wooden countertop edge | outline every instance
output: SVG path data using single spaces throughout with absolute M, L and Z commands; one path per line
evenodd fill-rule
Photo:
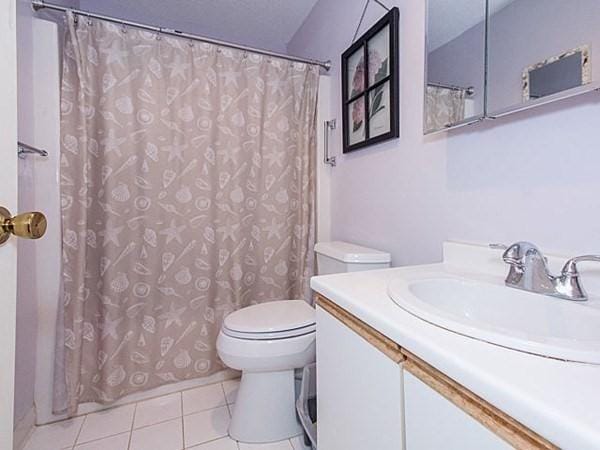
M 316 299 L 316 304 L 354 331 L 391 359 L 397 363 L 402 363 L 405 369 L 476 420 L 515 448 L 521 450 L 545 449 L 558 450 L 559 448 L 461 385 L 382 334 L 324 296 L 317 294 Z
M 316 304 L 322 308 L 348 327 L 395 362 L 398 363 L 404 361 L 405 357 L 399 345 L 381 333 L 374 329 L 327 298 L 321 295 L 317 294 L 316 299 Z

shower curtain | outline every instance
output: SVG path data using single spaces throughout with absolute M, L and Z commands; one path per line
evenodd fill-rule
M 451 89 L 434 86 L 427 86 L 426 95 L 426 107 L 425 128 L 426 132 L 430 132 L 444 129 L 449 125 L 458 123 L 464 119 L 465 115 L 465 107 L 466 91 L 462 89 Z
M 63 65 L 61 110 L 62 120 L 61 194 L 63 229 L 63 291 L 62 338 L 59 342 L 55 386 L 55 410 L 74 413 L 79 403 L 92 401 L 106 403 L 135 392 L 167 383 L 208 375 L 223 368 L 214 348 L 223 317 L 246 305 L 277 299 L 309 298 L 308 279 L 313 274 L 312 254 L 315 220 L 315 128 L 318 81 L 318 67 L 144 31 L 68 13 Z

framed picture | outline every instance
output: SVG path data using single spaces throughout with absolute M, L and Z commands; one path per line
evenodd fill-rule
M 399 137 L 399 112 L 398 39 L 399 9 L 396 7 L 391 10 L 342 54 L 343 144 L 343 153 L 351 152 L 385 140 Z

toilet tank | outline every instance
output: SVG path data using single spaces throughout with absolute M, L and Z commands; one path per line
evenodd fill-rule
M 338 273 L 381 269 L 390 267 L 391 261 L 391 255 L 388 253 L 349 243 L 337 241 L 331 242 L 324 242 L 315 244 L 315 252 L 317 256 L 317 267 L 318 275 L 324 275 Z

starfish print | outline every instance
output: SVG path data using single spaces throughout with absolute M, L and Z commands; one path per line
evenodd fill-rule
M 276 163 L 279 167 L 283 167 L 283 159 L 285 155 L 284 152 L 273 150 L 271 153 L 265 154 L 263 158 L 269 162 L 269 167 L 272 167 Z
M 185 225 L 177 227 L 174 219 L 172 219 L 169 227 L 159 232 L 162 235 L 166 235 L 166 244 L 169 244 L 172 240 L 176 240 L 180 244 L 182 244 L 182 239 L 180 233 L 187 228 Z
M 171 69 L 170 77 L 172 78 L 177 76 L 183 78 L 185 81 L 186 77 L 186 70 L 190 67 L 189 63 L 184 62 L 183 58 L 179 55 L 176 55 L 173 62 L 169 65 L 167 67 Z
M 112 43 L 110 47 L 107 47 L 100 50 L 100 52 L 106 54 L 106 64 L 110 65 L 116 62 L 122 67 L 124 67 L 123 58 L 127 55 L 127 51 L 121 50 L 121 45 L 116 38 Z
M 122 156 L 119 146 L 125 142 L 126 142 L 127 138 L 117 138 L 115 131 L 112 129 L 110 129 L 107 134 L 105 138 L 101 140 L 101 143 L 104 147 L 104 151 L 107 153 L 114 151 L 118 156 Z
M 284 92 L 282 88 L 282 84 L 280 80 L 279 79 L 275 79 L 267 82 L 267 86 L 271 88 L 271 94 L 274 95 L 279 93 L 284 96 Z
M 109 336 L 114 339 L 118 339 L 117 327 L 123 319 L 122 317 L 115 320 L 111 320 L 108 316 L 105 316 L 102 323 L 99 325 L 102 330 L 101 335 L 101 340 L 103 340 Z
M 117 227 L 113 227 L 107 223 L 104 230 L 98 233 L 103 237 L 103 248 L 110 242 L 114 244 L 115 246 L 120 247 L 120 243 L 118 237 L 118 235 L 124 230 L 124 226 Z
M 228 218 L 225 224 L 226 225 L 221 226 L 217 228 L 217 232 L 222 233 L 223 233 L 222 240 L 224 241 L 229 238 L 230 239 L 235 242 L 237 240 L 235 235 L 235 231 L 240 227 L 240 223 L 232 223 Z
M 226 88 L 229 84 L 233 84 L 236 87 L 238 87 L 237 76 L 238 78 L 239 73 L 234 71 L 234 70 L 229 69 L 231 70 L 226 71 L 221 75 L 224 79 L 224 84 Z
M 279 239 L 281 239 L 280 231 L 284 224 L 282 223 L 277 223 L 276 219 L 274 218 L 273 217 L 271 224 L 264 227 L 263 230 L 268 232 L 267 240 L 268 238 L 269 240 L 272 236 L 276 236 Z
M 171 162 L 176 159 L 180 161 L 180 162 L 184 162 L 183 154 L 182 154 L 185 147 L 184 145 L 174 144 L 166 147 L 163 147 L 162 150 L 168 152 L 169 154 L 168 158 L 168 162 Z
M 159 316 L 159 319 L 166 320 L 165 329 L 169 328 L 174 322 L 178 327 L 182 326 L 181 314 L 188 308 L 184 307 L 176 309 L 173 302 L 171 304 L 169 310 Z

